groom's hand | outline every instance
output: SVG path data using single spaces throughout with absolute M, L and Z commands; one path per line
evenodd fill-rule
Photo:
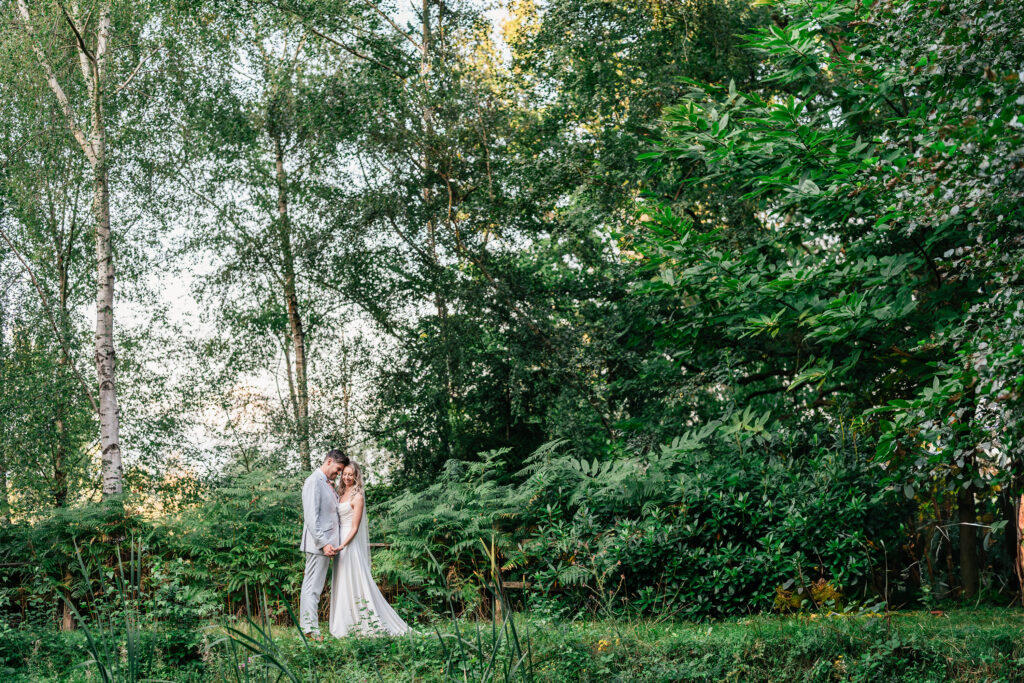
M 323 551 L 325 555 L 329 557 L 333 557 L 337 553 L 337 549 L 331 544 L 328 544 L 323 547 Z

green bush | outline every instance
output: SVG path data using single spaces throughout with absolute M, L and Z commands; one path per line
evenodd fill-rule
M 449 462 L 436 483 L 424 492 L 411 492 L 387 503 L 393 549 L 411 567 L 405 577 L 426 587 L 426 597 L 452 597 L 468 608 L 485 607 L 493 551 L 497 568 L 508 578 L 524 578 L 532 584 L 531 607 L 561 617 L 582 609 L 653 615 L 674 615 L 697 619 L 772 610 L 780 594 L 787 596 L 783 608 L 840 609 L 844 599 L 875 599 L 885 578 L 884 548 L 898 548 L 906 502 L 878 484 L 879 472 L 861 452 L 841 445 L 785 451 L 767 424 L 745 436 L 737 449 L 728 425 L 714 424 L 686 434 L 655 454 L 592 462 L 558 452 L 565 444 L 551 443 L 529 458 L 517 482 L 507 481 L 505 452 L 491 452 L 475 463 Z

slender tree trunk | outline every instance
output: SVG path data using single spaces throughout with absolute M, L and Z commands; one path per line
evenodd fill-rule
M 10 503 L 7 476 L 7 464 L 5 454 L 1 445 L 0 448 L 0 525 L 6 525 L 10 524 Z
M 432 29 L 430 21 L 430 0 L 422 0 L 422 46 L 420 74 L 423 81 L 425 102 L 421 112 L 426 140 L 421 159 L 421 163 L 424 175 L 422 194 L 425 209 L 429 210 L 432 196 L 429 177 L 432 167 L 429 155 L 429 150 L 434 132 L 434 113 L 429 101 L 430 94 L 425 85 L 431 68 Z M 428 252 L 435 265 L 439 265 L 437 246 L 437 221 L 432 218 L 427 218 Z M 447 303 L 443 293 L 439 288 L 434 295 L 435 308 L 443 331 L 447 317 Z M 445 382 L 450 390 L 450 382 Z
M 276 177 L 278 196 L 278 226 L 286 307 L 293 345 L 296 392 L 297 423 L 299 442 L 300 471 L 316 465 L 312 462 L 309 438 L 309 427 L 307 365 L 305 335 L 297 293 L 294 260 L 291 243 L 291 228 L 288 210 L 288 190 L 282 145 L 279 137 L 274 138 L 275 149 Z
M 423 175 L 422 197 L 424 208 L 428 213 L 427 227 L 428 251 L 434 266 L 439 266 L 437 242 L 437 221 L 430 215 L 432 195 L 430 187 L 432 167 L 429 151 L 433 143 L 434 127 L 434 112 L 430 102 L 431 93 L 427 83 L 431 68 L 431 53 L 433 46 L 433 31 L 430 12 L 431 0 L 422 0 L 422 37 L 420 75 L 422 80 L 424 103 L 421 113 L 425 138 L 421 160 Z M 451 418 L 454 395 L 452 357 L 449 341 L 447 301 L 440 286 L 434 291 L 434 302 L 441 340 L 444 347 L 444 356 L 441 379 L 446 391 L 443 412 L 439 417 L 443 435 L 441 461 L 452 458 L 451 442 L 452 424 Z
M 6 436 L 7 426 L 6 422 L 0 421 L 0 525 L 10 524 L 10 503 L 7 477 L 8 461 L 7 463 L 8 448 L 6 444 Z M 0 300 L 0 392 L 6 393 L 10 385 L 7 380 L 7 370 L 6 349 L 4 345 L 4 313 L 3 302 Z
M 947 539 L 945 554 L 946 569 L 949 583 L 951 590 L 955 580 L 956 574 L 955 567 L 955 563 L 953 555 L 953 544 L 951 539 Z M 947 519 L 951 524 L 953 515 L 952 504 L 946 506 Z
M 1014 517 L 1013 522 L 1014 532 L 1007 534 L 1014 539 L 1014 550 L 1013 555 L 1015 572 L 1018 582 L 1019 595 L 1024 602 L 1024 495 L 1018 495 L 1014 497 Z
M 959 533 L 960 572 L 963 598 L 973 598 L 978 594 L 979 582 L 980 549 L 978 544 L 977 507 L 974 482 L 978 472 L 978 461 L 976 455 L 977 442 L 972 444 L 972 451 L 965 459 L 961 474 L 967 481 L 966 487 L 961 485 L 957 493 Z M 971 409 L 970 414 L 972 420 L 980 420 L 977 376 L 969 384 L 968 393 Z M 976 358 L 972 355 L 969 359 L 970 365 L 968 369 L 977 370 Z
M 342 445 L 347 449 L 352 443 L 351 401 L 352 391 L 350 366 L 351 367 L 349 351 L 345 337 L 343 334 L 341 339 L 342 349 L 342 367 L 341 371 L 342 381 L 341 385 L 342 397 L 342 432 L 341 437 Z
M 966 489 L 961 489 L 958 494 L 959 547 L 960 551 L 960 571 L 963 597 L 972 598 L 976 596 L 979 588 L 979 571 L 978 562 L 976 501 L 973 486 Z
M 55 424 L 58 439 L 53 463 L 54 477 L 54 496 L 55 506 L 59 508 L 66 506 L 68 495 L 67 466 L 70 441 L 65 417 L 66 403 L 63 382 L 72 370 L 70 356 L 66 352 L 61 354 L 58 363 L 58 385 L 55 400 L 56 417 Z M 58 226 L 54 222 L 53 227 L 55 238 L 56 265 L 58 277 L 58 298 L 60 318 L 60 333 L 65 340 L 69 338 L 68 283 L 67 263 L 64 257 Z M 67 349 L 68 345 L 62 343 L 62 349 Z
M 285 361 L 286 377 L 288 385 L 288 396 L 293 416 L 297 426 L 299 413 L 296 392 L 296 388 L 294 380 L 291 354 L 288 348 L 288 343 L 291 336 L 287 336 L 282 345 Z
M 99 411 L 102 464 L 103 496 L 108 497 L 122 493 L 123 472 L 119 428 L 119 410 L 116 379 L 116 358 L 113 339 L 114 329 L 114 289 L 115 281 L 112 250 L 108 179 L 100 105 L 97 101 L 96 114 L 99 124 L 94 130 L 100 161 L 94 169 L 94 209 L 96 224 L 96 249 L 97 269 L 95 361 L 99 385 Z
M 62 605 L 61 614 L 62 619 L 61 624 L 61 631 L 71 631 L 75 629 L 75 623 L 73 618 L 73 614 L 67 600 L 61 600 Z M 65 585 L 70 586 L 72 581 L 72 577 L 70 570 L 66 570 L 64 577 Z
M 65 445 L 67 441 L 67 430 L 62 415 L 62 408 L 61 403 L 62 399 L 58 398 L 56 426 L 58 442 L 54 454 L 53 464 L 54 474 L 53 486 L 54 490 L 54 505 L 59 508 L 65 507 L 68 495 L 68 488 L 66 467 L 67 459 L 67 450 Z

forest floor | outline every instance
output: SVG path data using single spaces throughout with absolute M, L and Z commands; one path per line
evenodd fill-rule
M 342 681 L 458 681 L 505 680 L 505 671 L 520 661 L 514 680 L 557 681 L 902 681 L 1024 681 L 1024 609 L 981 609 L 846 616 L 761 616 L 706 623 L 596 620 L 565 623 L 516 615 L 519 651 L 503 636 L 495 650 L 491 622 L 458 621 L 460 640 L 452 623 L 418 628 L 408 636 L 394 639 L 334 638 L 307 646 L 292 629 L 273 628 L 274 658 L 299 680 Z M 94 665 L 74 666 L 87 660 L 82 633 L 36 632 L 39 639 L 24 643 L 32 653 L 21 668 L 7 668 L 7 680 L 56 681 L 99 681 Z M 148 678 L 178 681 L 277 680 L 277 670 L 265 671 L 259 658 L 239 647 L 233 656 L 229 642 L 221 642 L 193 662 L 159 663 L 165 657 L 158 648 L 155 667 L 146 673 Z M 207 644 L 216 643 L 218 636 L 212 629 L 207 636 Z

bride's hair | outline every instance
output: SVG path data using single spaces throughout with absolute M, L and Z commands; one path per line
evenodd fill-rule
M 345 469 L 352 467 L 355 481 L 352 487 L 353 494 L 360 494 L 364 492 L 362 472 L 360 466 L 355 461 L 351 461 L 346 465 Z M 343 475 L 342 477 L 342 484 L 340 494 L 343 495 L 347 492 L 347 488 L 344 484 Z

